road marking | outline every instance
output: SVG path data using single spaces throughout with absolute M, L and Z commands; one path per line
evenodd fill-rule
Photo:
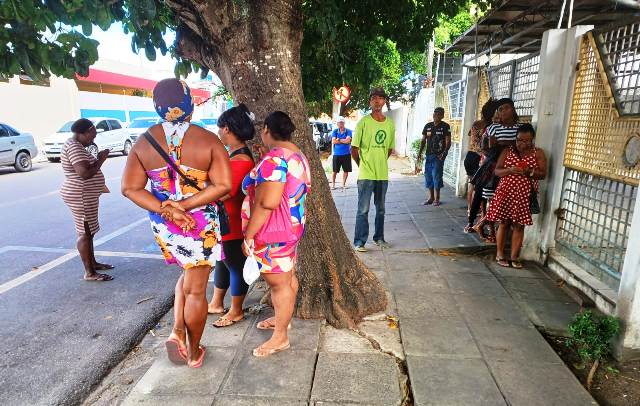
M 37 270 L 31 271 L 0 285 L 0 294 L 6 293 L 8 291 L 62 264 L 80 255 L 78 252 L 74 250 L 41 266 L 37 267 Z M 94 247 L 105 243 L 131 230 L 148 219 L 145 217 L 134 222 L 111 233 L 94 242 Z M 139 254 L 142 255 L 152 255 L 150 254 Z
M 164 259 L 164 256 L 160 254 L 133 253 L 127 252 L 102 251 L 101 251 L 95 251 L 95 256 L 118 257 L 131 258 L 154 259 Z
M 27 202 L 59 194 L 61 190 L 55 190 L 50 192 L 39 195 L 34 196 L 20 199 L 3 203 L 0 204 L 0 208 L 6 207 Z M 105 181 L 109 181 L 122 178 L 120 176 L 113 177 L 107 178 L 106 177 Z
M 76 252 L 77 251 L 74 249 L 50 248 L 44 247 L 22 246 L 5 246 L 0 248 L 0 254 L 10 251 L 42 252 L 45 253 L 62 253 L 64 254 Z M 95 251 L 96 256 L 117 257 L 151 259 L 164 259 L 163 255 L 159 254 L 132 252 L 104 251 Z M 157 245 L 153 245 L 157 248 Z
M 58 253 L 62 253 L 64 254 L 75 251 L 74 249 L 52 248 L 41 247 L 25 246 L 7 246 L 0 248 L 0 254 L 9 251 L 26 251 L 37 252 Z

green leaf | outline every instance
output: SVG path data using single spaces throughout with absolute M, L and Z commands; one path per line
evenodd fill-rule
M 82 24 L 82 31 L 84 35 L 89 36 L 92 34 L 92 23 L 89 21 L 84 21 Z
M 148 60 L 153 61 L 157 60 L 156 59 L 156 52 L 155 48 L 151 42 L 147 41 L 145 45 L 145 54 Z

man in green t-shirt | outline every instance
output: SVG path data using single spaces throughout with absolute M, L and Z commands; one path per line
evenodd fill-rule
M 376 209 L 374 242 L 381 247 L 388 248 L 389 244 L 384 240 L 384 227 L 385 201 L 388 184 L 388 159 L 395 147 L 395 129 L 393 121 L 382 113 L 383 106 L 387 103 L 388 97 L 383 88 L 374 88 L 370 93 L 369 102 L 372 110 L 371 114 L 364 117 L 358 122 L 351 145 L 351 155 L 359 167 L 358 190 L 358 203 L 354 239 L 354 248 L 361 253 L 366 251 L 365 245 L 369 232 L 368 215 L 371 197 L 373 194 Z

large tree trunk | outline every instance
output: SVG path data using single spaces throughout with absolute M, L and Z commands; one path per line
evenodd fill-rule
M 297 128 L 294 141 L 303 151 L 310 162 L 312 173 L 312 186 L 307 205 L 307 226 L 299 251 L 298 275 L 301 287 L 297 303 L 297 316 L 304 318 L 326 318 L 329 323 L 337 327 L 353 326 L 366 315 L 385 310 L 387 298 L 381 284 L 356 256 L 343 230 L 340 218 L 330 193 L 328 182 L 313 142 L 305 108 L 300 69 L 300 51 L 303 25 L 300 1 L 286 0 L 243 1 L 232 0 L 225 2 L 167 2 L 185 24 L 178 32 L 178 52 L 186 58 L 196 61 L 217 73 L 236 102 L 244 102 L 257 116 L 257 130 L 262 130 L 262 121 L 270 111 L 281 110 L 289 113 Z

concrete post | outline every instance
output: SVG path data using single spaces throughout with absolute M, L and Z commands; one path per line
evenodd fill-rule
M 535 105 L 532 121 L 537 133 L 535 142 L 537 147 L 543 149 L 547 157 L 548 171 L 547 178 L 540 182 L 539 199 L 542 213 L 533 217 L 533 226 L 525 228 L 525 237 L 521 256 L 526 259 L 545 263 L 550 248 L 555 247 L 555 235 L 557 223 L 556 210 L 560 207 L 564 174 L 563 160 L 568 131 L 580 44 L 582 35 L 591 30 L 593 26 L 576 26 L 569 29 L 554 29 L 546 31 L 543 36 Z
M 616 357 L 624 359 L 640 358 L 640 250 L 636 249 L 640 246 L 640 198 L 636 198 L 633 218 L 629 235 L 628 243 L 621 278 L 616 309 L 617 316 L 622 320 L 622 332 L 616 345 L 615 350 Z
M 467 175 L 464 166 L 464 159 L 467 153 L 469 146 L 470 137 L 467 136 L 476 118 L 477 109 L 481 108 L 481 106 L 477 106 L 478 100 L 478 90 L 479 82 L 477 72 L 472 73 L 470 72 L 467 77 L 465 105 L 465 109 L 463 117 L 462 130 L 460 146 L 460 151 L 461 155 L 460 164 L 458 168 L 458 182 L 456 189 L 456 193 L 458 197 L 465 197 L 467 192 L 468 182 Z

